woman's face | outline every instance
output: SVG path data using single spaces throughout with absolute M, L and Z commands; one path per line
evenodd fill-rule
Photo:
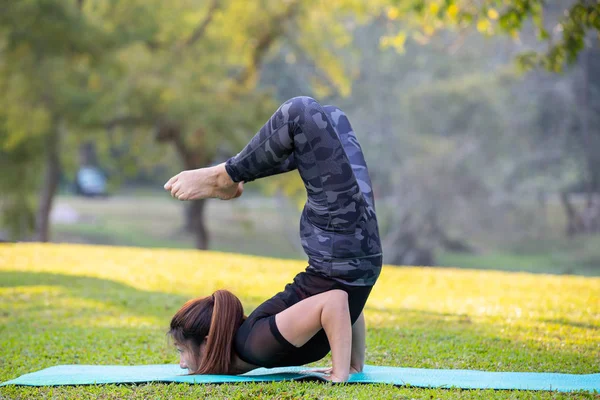
M 197 370 L 199 366 L 199 362 L 201 354 L 201 348 L 204 346 L 200 346 L 200 349 L 196 346 L 188 340 L 187 343 L 175 343 L 180 359 L 179 364 L 181 369 L 188 369 L 191 373 Z

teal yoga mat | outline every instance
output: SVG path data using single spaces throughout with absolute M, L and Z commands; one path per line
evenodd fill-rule
M 583 375 L 551 373 L 505 372 L 490 372 L 470 370 L 454 370 L 407 368 L 367 365 L 362 373 L 351 375 L 349 383 L 382 383 L 420 387 L 444 388 L 489 389 L 544 390 L 568 392 L 573 391 L 593 391 L 600 392 L 600 373 Z M 311 372 L 305 367 L 293 367 L 266 369 L 261 368 L 240 376 L 218 375 L 183 375 L 184 371 L 177 365 L 161 365 L 113 366 L 75 365 L 64 365 L 52 367 L 28 374 L 3 383 L 0 386 L 13 385 L 47 386 L 122 383 L 158 382 L 209 383 L 225 383 L 278 381 L 308 379 L 322 379 L 318 373 Z

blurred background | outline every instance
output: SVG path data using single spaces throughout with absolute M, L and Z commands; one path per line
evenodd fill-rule
M 467 267 L 563 274 L 600 275 L 600 7 L 597 1 L 535 0 L 328 0 L 170 0 L 2 0 L 0 4 L 0 235 L 2 241 L 45 241 L 152 247 L 197 248 L 304 260 L 298 237 L 298 218 L 306 195 L 296 172 L 248 183 L 240 200 L 179 202 L 161 188 L 178 171 L 218 164 L 238 153 L 284 100 L 299 95 L 313 96 L 323 104 L 334 104 L 345 110 L 361 143 L 372 176 L 386 264 Z

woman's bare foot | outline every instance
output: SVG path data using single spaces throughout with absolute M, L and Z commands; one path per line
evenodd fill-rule
M 224 200 L 240 197 L 243 192 L 243 182 L 236 183 L 232 181 L 225 168 L 225 163 L 217 165 L 218 166 L 183 171 L 171 178 L 164 186 L 165 190 L 170 191 L 172 196 L 180 200 L 195 200 L 207 198 L 218 198 Z

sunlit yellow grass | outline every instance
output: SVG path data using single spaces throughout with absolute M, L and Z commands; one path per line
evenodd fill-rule
M 114 280 L 142 290 L 156 290 L 193 296 L 201 296 L 220 288 L 227 288 L 247 298 L 262 299 L 274 294 L 307 266 L 303 262 L 206 251 L 134 248 L 67 244 L 15 244 L 0 246 L 0 270 L 36 272 L 52 272 Z M 565 316 L 574 321 L 584 320 L 600 325 L 600 278 L 595 278 L 439 268 L 385 266 L 368 304 L 372 309 L 407 309 L 467 315 L 471 317 L 500 316 L 507 321 L 516 322 L 520 319 Z

